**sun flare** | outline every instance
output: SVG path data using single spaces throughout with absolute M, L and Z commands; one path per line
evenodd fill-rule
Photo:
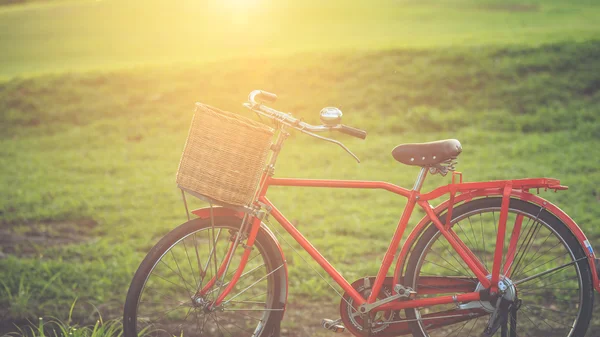
M 260 5 L 261 0 L 223 0 L 221 1 L 220 1 L 224 7 L 234 8 L 239 9 L 248 9 L 253 8 Z

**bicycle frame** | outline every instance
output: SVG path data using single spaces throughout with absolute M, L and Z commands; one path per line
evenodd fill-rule
M 567 189 L 558 180 L 546 178 L 525 179 L 484 182 L 454 183 L 440 187 L 428 193 L 421 194 L 420 190 L 428 169 L 422 168 L 414 187 L 410 190 L 387 182 L 371 181 L 305 179 L 273 178 L 267 170 L 263 177 L 257 200 L 301 246 L 332 278 L 353 300 L 356 306 L 374 303 L 390 268 L 411 215 L 417 204 L 426 212 L 426 223 L 433 223 L 439 230 L 448 242 L 464 261 L 484 288 L 490 288 L 492 294 L 497 291 L 499 276 L 509 270 L 500 271 L 503 253 L 503 244 L 506 234 L 506 223 L 510 198 L 516 196 L 521 199 L 532 201 L 543 200 L 528 193 L 529 189 L 542 188 L 557 190 Z M 350 284 L 291 223 L 265 195 L 271 186 L 313 187 L 363 189 L 382 189 L 404 197 L 408 200 L 376 277 L 370 297 L 365 298 L 357 291 Z M 470 250 L 452 230 L 449 223 L 443 224 L 437 215 L 444 209 L 448 210 L 450 220 L 453 205 L 479 195 L 502 195 L 502 201 L 492 270 L 488 271 Z M 463 294 L 405 301 L 396 301 L 377 306 L 372 310 L 396 310 L 442 304 L 475 301 L 480 299 L 480 292 L 468 292 Z M 241 262 L 231 281 L 214 302 L 215 306 L 219 306 L 242 274 L 261 222 L 260 217 L 254 217 Z M 514 257 L 521 224 L 522 217 L 517 217 L 510 239 L 505 266 L 510 266 Z M 588 246 L 587 240 L 577 225 L 569 219 L 566 223 L 574 233 L 584 248 Z M 445 194 L 450 194 L 450 199 L 435 210 L 429 202 Z M 564 220 L 563 213 L 553 205 L 543 201 L 544 206 Z M 585 249 L 589 262 L 594 267 L 595 256 L 592 249 Z M 409 236 L 407 243 L 414 238 L 416 230 L 423 228 L 422 220 Z M 403 245 L 399 261 L 407 255 L 407 245 Z M 600 286 L 597 276 L 594 272 L 594 287 L 600 291 Z M 394 285 L 398 282 L 398 263 L 394 277 Z M 460 284 L 456 284 L 457 292 L 465 292 Z M 193 212 L 198 215 L 198 211 Z
M 417 205 L 423 209 L 426 216 L 409 235 L 405 244 L 400 252 L 393 279 L 393 285 L 398 283 L 403 261 L 408 254 L 411 245 L 425 225 L 433 223 L 470 269 L 484 289 L 488 289 L 492 297 L 498 290 L 498 283 L 503 273 L 506 277 L 515 256 L 516 246 L 520 233 L 522 217 L 517 217 L 512 231 L 504 264 L 505 270 L 500 270 L 503 262 L 506 227 L 510 198 L 516 198 L 538 204 L 562 220 L 569 228 L 579 241 L 585 252 L 592 270 L 596 270 L 596 261 L 594 252 L 582 231 L 568 216 L 557 207 L 542 199 L 530 194 L 528 190 L 543 188 L 557 191 L 567 189 L 558 179 L 541 178 L 462 183 L 462 173 L 459 182 L 455 182 L 454 173 L 452 183 L 422 194 L 421 188 L 429 169 L 423 166 L 411 190 L 387 182 L 375 181 L 273 178 L 275 165 L 284 141 L 290 135 L 285 131 L 285 127 L 293 127 L 316 138 L 327 139 L 308 132 L 304 129 L 308 124 L 300 125 L 285 123 L 282 119 L 278 125 L 279 133 L 272 147 L 273 152 L 268 165 L 261 178 L 254 205 L 254 210 L 264 209 L 274 218 L 353 300 L 356 307 L 375 303 L 399 246 L 412 212 Z M 291 223 L 266 196 L 268 189 L 272 186 L 363 189 L 382 189 L 408 199 L 374 282 L 369 297 L 365 299 Z M 474 197 L 490 195 L 502 196 L 502 200 L 492 270 L 488 270 L 462 240 L 452 230 L 450 222 L 454 205 Z M 443 279 L 446 293 L 456 292 L 461 294 L 403 301 L 396 301 L 371 306 L 373 311 L 396 310 L 442 304 L 476 301 L 482 299 L 479 292 L 465 290 L 464 284 Z M 253 216 L 236 215 L 246 222 L 248 236 L 240 263 L 230 281 L 213 302 L 212 307 L 220 306 L 226 297 L 236 284 L 243 272 L 262 222 L 262 216 L 258 216 L 259 212 L 253 212 Z M 226 258 L 215 276 L 196 294 L 201 296 L 205 294 L 214 283 L 226 273 L 230 258 Z M 450 199 L 434 209 L 429 202 L 446 194 L 450 195 Z M 208 210 L 195 210 L 194 214 L 206 217 L 214 217 L 212 207 Z M 594 288 L 600 292 L 600 284 L 597 273 L 592 273 Z M 447 210 L 447 223 L 442 223 L 438 216 L 443 210 Z M 237 246 L 231 243 L 226 256 L 232 256 Z M 261 109 L 255 110 L 251 104 L 250 110 L 261 113 Z M 456 287 L 448 291 L 449 282 Z

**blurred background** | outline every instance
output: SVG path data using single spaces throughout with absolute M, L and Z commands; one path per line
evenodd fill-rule
M 41 316 L 67 320 L 73 303 L 72 320 L 84 324 L 96 321 L 99 312 L 107 319 L 119 319 L 131 276 L 149 249 L 166 233 L 187 219 L 174 178 L 196 100 L 245 115 L 241 104 L 252 89 L 264 89 L 280 96 L 274 107 L 317 124 L 320 108 L 334 105 L 344 111 L 344 123 L 370 132 L 365 141 L 335 135 L 360 157 L 360 165 L 335 146 L 293 134 L 278 161 L 277 176 L 382 180 L 411 187 L 418 170 L 395 163 L 389 152 L 400 143 L 456 138 L 464 144 L 458 167 L 467 181 L 545 176 L 559 178 L 570 190 L 541 196 L 555 202 L 579 224 L 597 250 L 600 245 L 600 23 L 600 3 L 590 0 L 557 1 L 469 0 L 293 1 L 247 0 L 196 1 L 124 0 L 0 0 L 0 334 Z M 405 201 L 384 192 L 278 188 L 270 191 L 271 199 L 350 281 L 376 273 Z M 335 318 L 339 299 L 291 250 L 285 248 L 290 266 L 290 304 L 283 328 L 288 336 L 330 335 L 319 328 L 322 317 Z M 450 181 L 435 175 L 426 182 L 426 191 Z M 600 335 L 600 316 L 595 314 L 588 336 Z M 415 212 L 411 226 L 424 214 Z

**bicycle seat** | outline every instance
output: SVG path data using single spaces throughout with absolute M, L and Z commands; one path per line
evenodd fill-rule
M 425 143 L 421 143 L 403 144 L 399 145 L 392 150 L 392 156 L 398 161 L 406 165 L 429 166 L 440 164 L 448 160 L 455 159 L 462 151 L 462 147 L 459 141 L 455 139 L 450 139 L 446 140 L 443 140 Z

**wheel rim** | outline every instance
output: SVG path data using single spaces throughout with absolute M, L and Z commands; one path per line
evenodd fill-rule
M 276 266 L 266 257 L 265 250 L 257 239 L 243 273 L 236 285 L 223 301 L 222 305 L 215 308 L 212 304 L 220 292 L 227 286 L 236 270 L 244 250 L 241 244 L 237 246 L 223 280 L 206 289 L 202 295 L 198 295 L 199 291 L 207 286 L 225 260 L 226 254 L 239 228 L 232 226 L 215 224 L 214 231 L 210 226 L 191 232 L 168 247 L 152 267 L 140 291 L 136 311 L 136 332 L 144 331 L 154 336 L 239 336 L 258 336 L 264 330 L 267 320 L 273 312 L 283 310 L 274 308 L 274 273 L 284 265 Z
M 577 263 L 572 264 L 562 269 L 537 277 L 540 273 L 576 260 L 575 255 L 563 237 L 551 226 L 536 215 L 510 208 L 508 217 L 504 250 L 503 264 L 518 214 L 523 215 L 523 220 L 514 261 L 508 269 L 511 277 L 506 279 L 516 288 L 516 295 L 523 302 L 517 313 L 517 336 L 542 336 L 546 337 L 571 336 L 582 310 L 583 294 L 581 272 Z M 468 212 L 454 219 L 452 225 L 453 230 L 473 252 L 487 269 L 491 271 L 500 207 L 489 207 Z M 417 284 L 420 276 L 458 276 L 474 278 L 473 274 L 440 233 L 438 232 L 429 239 L 418 257 L 417 268 L 412 280 L 418 292 Z M 416 323 L 424 336 L 480 336 L 489 321 L 489 312 L 483 302 L 480 308 L 471 309 L 472 319 L 467 320 L 443 327 L 434 328 L 436 320 L 425 320 Z M 456 309 L 456 303 L 413 310 L 413 317 L 421 319 L 432 313 Z M 494 336 L 501 336 L 500 328 Z M 463 303 L 462 308 L 470 306 Z

